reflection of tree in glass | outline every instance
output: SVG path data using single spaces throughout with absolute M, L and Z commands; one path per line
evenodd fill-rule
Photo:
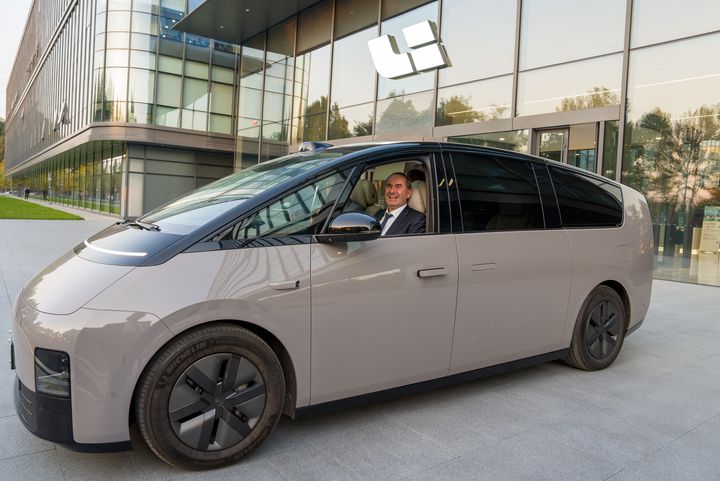
M 696 209 L 705 204 L 717 205 L 720 201 L 720 104 L 713 106 L 703 106 L 696 110 L 688 110 L 682 117 L 673 119 L 672 115 L 657 108 L 645 114 L 636 122 L 627 123 L 627 136 L 631 141 L 626 147 L 627 169 L 623 173 L 623 181 L 644 193 L 651 205 L 655 220 L 664 223 L 689 226 L 700 225 L 702 209 Z M 690 256 L 691 236 L 686 235 L 684 252 Z
M 592 91 L 589 91 L 586 95 L 573 97 L 567 97 L 562 100 L 560 106 L 555 109 L 559 112 L 581 110 L 620 104 L 620 98 L 618 94 L 605 87 L 594 87 Z
M 340 113 L 338 104 L 336 102 L 331 106 L 329 120 L 329 134 L 327 138 L 334 139 L 350 137 L 351 133 L 349 129 L 349 123 Z
M 306 107 L 305 112 L 306 117 L 304 118 L 303 141 L 318 141 L 325 140 L 326 136 L 326 115 L 328 103 L 328 97 L 323 95 L 320 99 L 315 101 Z
M 408 130 L 416 128 L 422 128 L 430 126 L 429 118 L 430 110 L 429 108 L 419 112 L 411 99 L 401 97 L 397 97 L 392 100 L 378 120 L 377 127 L 377 132 L 388 132 L 402 130 Z
M 466 97 L 462 95 L 455 95 L 448 98 L 443 98 L 439 101 L 436 114 L 436 121 L 437 125 L 447 125 L 467 123 L 505 118 L 508 110 L 506 106 L 490 105 L 489 112 L 482 112 L 475 110 L 471 103 L 471 97 Z

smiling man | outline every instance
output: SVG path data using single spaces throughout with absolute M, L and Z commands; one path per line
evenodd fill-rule
M 405 174 L 399 172 L 391 174 L 387 179 L 385 186 L 385 199 L 387 206 L 387 210 L 378 212 L 379 219 L 381 223 L 382 232 L 381 236 L 409 234 L 425 232 L 425 215 L 411 208 L 407 204 L 408 200 L 412 195 L 411 183 Z

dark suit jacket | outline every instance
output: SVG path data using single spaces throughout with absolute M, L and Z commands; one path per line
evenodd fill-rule
M 395 220 L 384 236 L 420 233 L 425 233 L 425 215 L 407 206 L 406 206 L 398 218 Z M 380 221 L 385 214 L 385 210 L 377 212 L 376 216 Z

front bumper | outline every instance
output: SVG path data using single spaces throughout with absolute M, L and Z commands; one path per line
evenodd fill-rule
M 74 450 L 89 452 L 111 452 L 128 450 L 132 449 L 130 441 L 110 443 L 99 443 L 90 444 L 76 443 L 73 438 L 72 417 L 72 404 L 71 399 L 62 399 L 33 392 L 29 389 L 16 377 L 14 388 L 14 403 L 19 418 L 26 428 L 35 435 L 46 440 L 62 444 Z

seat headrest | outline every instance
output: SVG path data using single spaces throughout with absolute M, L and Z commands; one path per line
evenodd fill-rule
M 417 211 L 422 213 L 426 213 L 427 197 L 427 190 L 425 182 L 421 180 L 416 180 L 411 183 L 412 195 L 408 202 L 409 207 Z

